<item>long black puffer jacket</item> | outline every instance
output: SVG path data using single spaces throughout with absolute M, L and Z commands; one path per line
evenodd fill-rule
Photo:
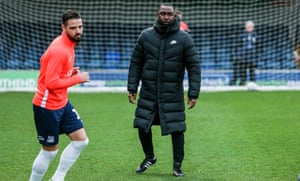
M 192 39 L 189 34 L 183 31 L 179 30 L 179 20 L 178 16 L 171 27 L 165 28 L 156 19 L 154 26 L 144 30 L 140 35 L 134 50 L 130 64 L 128 78 L 128 83 L 127 88 L 130 93 L 137 93 L 140 80 L 142 84 L 135 114 L 134 123 L 134 128 L 141 128 L 145 131 L 148 132 L 153 122 L 159 122 L 162 135 L 167 135 L 171 133 L 184 131 L 186 130 L 185 115 L 184 90 L 183 81 L 186 69 L 188 73 L 188 86 L 189 84 L 188 95 L 189 98 L 198 98 L 200 90 L 201 76 L 200 65 L 198 55 L 194 46 Z

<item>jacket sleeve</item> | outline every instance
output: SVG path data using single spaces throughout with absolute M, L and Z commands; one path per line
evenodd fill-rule
M 139 82 L 141 77 L 144 61 L 144 55 L 143 38 L 143 34 L 142 32 L 138 39 L 134 49 L 130 63 L 128 76 L 127 89 L 130 93 L 136 93 L 138 88 Z
M 61 76 L 61 72 L 63 71 L 63 64 L 66 63 L 62 61 L 66 59 L 67 58 L 60 56 L 52 56 L 51 59 L 52 59 L 48 65 L 45 77 L 45 83 L 47 88 L 50 89 L 56 89 L 67 88 L 75 85 L 81 82 L 82 81 L 79 75 L 78 74 L 74 76 Z
M 200 90 L 201 82 L 201 70 L 199 57 L 193 42 L 192 38 L 188 35 L 187 36 L 187 41 L 185 41 L 185 48 L 184 55 L 186 67 L 188 74 L 188 81 L 189 85 L 188 92 L 188 97 L 191 98 L 198 98 Z

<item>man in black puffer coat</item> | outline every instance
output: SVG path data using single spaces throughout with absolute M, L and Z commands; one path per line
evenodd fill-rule
M 186 69 L 188 73 L 188 108 L 193 108 L 199 95 L 200 90 L 201 76 L 199 58 L 193 43 L 193 41 L 189 34 L 180 30 L 179 26 L 180 20 L 175 14 L 174 7 L 167 4 L 160 5 L 157 15 L 157 19 L 153 27 L 144 30 L 139 37 L 132 56 L 129 69 L 128 80 L 129 102 L 134 104 L 136 101 L 136 96 L 140 80 L 142 83 L 137 107 L 135 112 L 134 127 L 138 128 L 139 136 L 145 154 L 145 158 L 136 171 L 136 173 L 143 173 L 147 168 L 155 163 L 156 159 L 153 149 L 151 125 L 160 125 L 162 135 L 166 135 L 171 134 L 173 147 L 173 176 L 184 176 L 181 167 L 184 156 L 184 132 L 186 129 L 185 116 L 184 93 L 183 80 Z

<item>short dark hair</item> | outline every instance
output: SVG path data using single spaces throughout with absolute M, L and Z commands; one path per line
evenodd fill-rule
M 159 11 L 162 6 L 172 7 L 175 11 L 175 8 L 172 4 L 168 3 L 163 3 L 161 4 L 160 5 L 158 11 Z
M 81 15 L 77 12 L 73 10 L 67 10 L 63 13 L 62 18 L 62 22 L 65 26 L 67 22 L 67 21 L 71 19 L 81 19 Z

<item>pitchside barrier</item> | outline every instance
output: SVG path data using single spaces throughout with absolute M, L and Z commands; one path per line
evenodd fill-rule
M 232 71 L 222 70 L 224 71 L 219 71 L 203 70 L 201 76 L 201 91 L 226 91 L 247 90 L 268 91 L 291 90 L 300 90 L 300 71 L 296 70 L 293 71 L 289 70 L 257 70 L 256 75 L 257 79 L 255 87 L 243 86 L 227 86 L 232 76 Z M 128 72 L 127 70 L 119 71 L 109 70 L 105 70 L 101 71 L 90 71 L 91 82 L 80 84 L 74 87 L 70 88 L 70 91 L 75 92 L 126 92 L 126 88 Z M 9 70 L 7 71 L 0 71 L 0 92 L 15 91 L 27 91 L 32 92 L 36 90 L 38 71 L 21 71 Z M 184 78 L 184 88 L 187 89 L 188 85 L 187 77 Z

